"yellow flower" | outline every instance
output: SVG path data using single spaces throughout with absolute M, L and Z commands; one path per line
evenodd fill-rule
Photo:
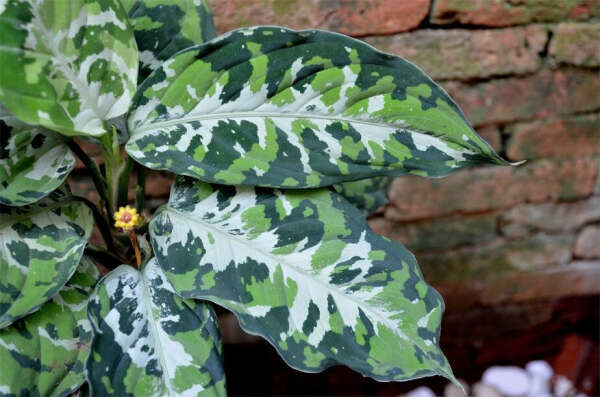
M 138 214 L 136 209 L 127 206 L 125 207 L 120 207 L 118 211 L 114 215 L 115 223 L 115 227 L 120 228 L 127 231 L 132 229 L 137 226 L 141 224 L 142 219 L 140 215 Z

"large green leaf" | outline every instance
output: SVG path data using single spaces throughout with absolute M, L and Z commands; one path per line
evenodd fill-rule
M 134 32 L 138 47 L 140 67 L 140 81 L 177 52 L 197 44 L 203 43 L 217 36 L 211 11 L 205 0 L 123 0 L 123 4 L 129 16 Z
M 46 198 L 32 206 L 16 207 L 0 206 L 0 328 L 5 327 L 17 319 L 35 311 L 43 304 L 54 296 L 64 286 L 76 269 L 79 263 L 93 226 L 93 218 L 90 210 L 82 203 L 71 198 L 61 191 L 55 191 Z
M 145 266 L 141 273 L 132 267 L 123 265 L 111 272 L 100 282 L 89 303 L 88 312 L 94 331 L 91 354 L 87 364 L 88 377 L 93 395 L 144 396 L 204 396 L 225 395 L 225 379 L 222 364 L 222 346 L 215 312 L 208 304 L 179 298 L 156 263 L 152 258 Z
M 436 374 L 453 379 L 452 372 L 438 345 L 443 302 L 438 293 L 425 283 L 413 255 L 401 245 L 372 232 L 358 210 L 337 194 L 326 189 L 281 192 L 263 188 L 215 186 L 181 176 L 173 187 L 169 203 L 151 222 L 150 229 L 155 255 L 177 293 L 184 297 L 210 300 L 231 310 L 237 315 L 242 327 L 250 333 L 261 335 L 271 342 L 291 367 L 310 372 L 320 371 L 331 365 L 344 364 L 361 373 L 382 381 L 411 379 Z
M 293 188 L 316 187 L 378 175 L 395 175 L 411 173 L 427 176 L 443 176 L 458 168 L 485 162 L 506 164 L 471 127 L 460 110 L 443 89 L 412 64 L 400 58 L 379 52 L 363 42 L 338 34 L 320 31 L 295 31 L 271 26 L 235 31 L 209 42 L 179 53 L 156 70 L 137 91 L 129 119 L 131 137 L 126 149 L 137 161 L 151 168 L 164 169 L 215 183 Z
M 137 81 L 138 56 L 135 42 L 126 14 L 118 0 L 87 1 L 83 0 L 3 0 L 0 10 L 0 99 L 12 113 L 27 123 L 44 126 L 68 135 L 83 134 L 99 136 L 105 132 L 104 121 L 124 114 L 129 106 Z
M 11 119 L 4 120 L 0 113 L 0 204 L 15 206 L 30 204 L 42 198 L 60 186 L 65 180 L 75 165 L 75 158 L 60 135 L 40 127 L 24 126 L 10 127 Z
M 366 215 L 367 215 L 379 209 L 389 201 L 387 195 L 388 189 L 394 178 L 390 176 L 382 176 L 347 182 L 340 184 L 334 185 L 334 189 Z
M 100 275 L 92 261 L 83 256 L 80 266 L 67 285 L 51 300 L 43 305 L 39 311 L 16 322 L 11 326 L 0 331 L 0 360 L 2 368 L 0 372 L 0 394 L 4 396 L 67 396 L 79 388 L 85 380 L 84 371 L 85 362 L 88 357 L 92 333 L 87 314 L 87 299 Z

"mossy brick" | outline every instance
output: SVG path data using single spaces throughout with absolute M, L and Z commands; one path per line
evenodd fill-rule
M 578 235 L 574 248 L 574 253 L 576 257 L 586 259 L 600 259 L 600 225 L 591 225 L 584 228 Z
M 543 49 L 547 40 L 547 28 L 541 25 L 491 30 L 468 30 L 462 29 L 440 30 L 422 30 L 391 36 L 370 37 L 365 40 L 380 50 L 402 56 L 417 64 L 434 79 L 459 79 L 463 80 L 505 75 L 530 73 L 539 69 L 541 59 L 539 54 Z
M 549 52 L 554 58 L 559 63 L 569 64 L 586 67 L 596 67 L 600 66 L 600 23 L 561 23 L 556 28 L 549 48 Z
M 431 0 L 310 0 L 306 1 L 296 0 L 229 0 L 225 2 L 218 0 L 208 0 L 214 14 L 216 27 L 222 33 L 241 27 L 260 25 L 278 25 L 298 29 L 316 28 L 334 31 L 353 36 L 360 36 L 382 34 L 392 34 L 412 29 L 418 26 L 428 14 Z
M 506 153 L 508 158 L 514 161 L 547 157 L 576 157 L 600 155 L 600 113 L 586 115 L 513 124 L 504 130 L 511 136 L 507 142 Z
M 389 191 L 390 203 L 385 210 L 385 218 L 394 221 L 410 221 L 424 219 L 458 213 L 479 213 L 485 211 L 510 208 L 515 205 L 525 203 L 539 203 L 549 201 L 574 200 L 588 197 L 593 193 L 596 181 L 598 162 L 593 158 L 586 157 L 577 159 L 556 160 L 544 159 L 530 162 L 518 167 L 483 167 L 471 170 L 459 171 L 443 179 L 428 179 L 417 177 L 405 177 L 394 180 Z
M 570 19 L 577 20 L 584 20 L 600 16 L 600 2 L 595 0 L 471 0 L 436 0 L 433 5 L 430 17 L 431 24 L 446 24 L 457 23 L 469 25 L 477 25 L 497 27 L 526 24 L 534 22 L 553 22 Z
M 383 218 L 371 221 L 371 227 L 377 232 L 387 237 L 401 242 L 412 251 L 437 251 L 451 249 L 465 245 L 481 243 L 492 240 L 497 237 L 496 231 L 497 217 L 494 213 L 490 214 L 463 216 L 454 216 L 430 219 L 414 222 L 396 222 Z
M 468 119 L 476 126 L 554 117 L 595 110 L 600 108 L 600 75 L 597 70 L 591 70 L 575 68 L 563 68 L 555 71 L 543 70 L 530 76 L 501 78 L 477 83 L 449 82 L 442 84 L 463 110 L 466 114 Z
M 573 202 L 557 203 L 526 204 L 517 206 L 502 214 L 500 218 L 500 226 L 502 234 L 508 238 L 513 239 L 523 238 L 524 237 L 540 231 L 550 233 L 575 232 L 588 223 L 600 221 L 600 196 L 593 196 L 586 199 Z
M 552 235 L 548 234 L 538 234 L 527 238 L 511 241 L 500 238 L 488 243 L 465 247 L 455 250 L 440 252 L 415 252 L 426 280 L 434 283 L 478 279 L 491 279 L 501 274 L 513 271 L 526 271 L 539 270 L 569 263 L 572 259 L 571 248 L 575 239 L 575 235 L 569 234 Z

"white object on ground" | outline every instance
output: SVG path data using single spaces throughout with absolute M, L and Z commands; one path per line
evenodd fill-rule
M 556 379 L 554 386 L 554 393 L 556 397 L 569 397 L 575 395 L 576 393 L 575 389 L 571 381 L 567 378 L 559 374 Z
M 503 397 L 502 395 L 495 387 L 482 383 L 478 383 L 474 384 L 472 388 L 472 396 L 475 397 Z
M 465 397 L 465 395 L 461 389 L 456 385 L 452 383 L 448 383 L 445 388 L 444 391 L 444 397 Z M 458 381 L 462 384 L 462 385 L 469 395 L 469 386 L 465 381 L 461 380 Z
M 436 397 L 435 393 L 430 389 L 426 387 L 422 386 L 417 388 L 406 394 L 406 397 Z
M 551 389 L 551 380 L 554 372 L 551 366 L 546 361 L 540 360 L 528 362 L 525 368 L 530 376 L 530 384 L 528 393 L 528 397 L 551 397 L 550 391 Z
M 510 366 L 494 366 L 487 369 L 484 373 L 482 378 L 482 382 L 495 388 L 502 394 L 508 397 L 519 397 L 526 396 L 529 390 L 530 384 L 530 379 L 526 371 L 518 367 Z

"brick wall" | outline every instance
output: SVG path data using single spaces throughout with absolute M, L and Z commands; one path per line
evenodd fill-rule
M 600 260 L 600 7 L 599 0 L 217 0 L 210 1 L 220 33 L 239 27 L 263 24 L 334 30 L 360 38 L 382 50 L 402 56 L 416 63 L 444 86 L 463 109 L 478 131 L 496 150 L 511 161 L 527 159 L 528 163 L 519 167 L 490 167 L 461 171 L 443 179 L 431 180 L 415 177 L 404 177 L 396 180 L 390 190 L 391 202 L 380 215 L 371 220 L 372 227 L 379 232 L 402 242 L 415 253 L 428 280 L 434 282 L 456 281 L 465 278 L 483 278 L 510 270 L 537 270 L 584 261 Z M 148 181 L 149 207 L 160 205 L 168 194 L 171 176 L 167 173 L 151 172 Z M 91 190 L 89 184 L 79 183 L 76 173 L 71 182 L 79 193 Z
M 482 136 L 500 153 L 511 161 L 529 160 L 518 168 L 488 167 L 462 171 L 439 181 L 407 176 L 396 180 L 389 191 L 391 201 L 381 215 L 370 220 L 372 227 L 381 233 L 402 242 L 416 253 L 428 281 L 440 282 L 468 278 L 484 278 L 509 270 L 537 270 L 600 258 L 600 0 L 227 0 L 210 0 L 218 29 L 222 32 L 238 27 L 265 24 L 302 28 L 319 28 L 337 31 L 360 38 L 381 50 L 402 56 L 414 62 L 445 87 L 462 108 Z

